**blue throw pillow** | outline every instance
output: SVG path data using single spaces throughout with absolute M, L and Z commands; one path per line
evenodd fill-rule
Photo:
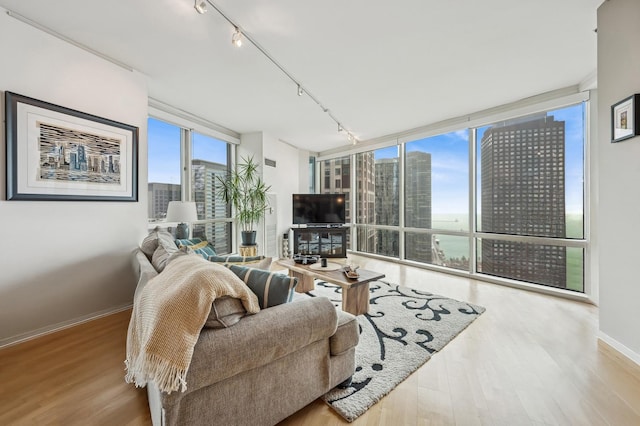
M 187 247 L 194 252 L 200 255 L 207 260 L 211 256 L 215 256 L 216 253 L 212 245 L 205 240 L 203 240 L 200 238 L 193 238 L 191 239 L 176 239 L 175 241 L 176 245 L 180 248 Z
M 294 290 L 298 282 L 297 278 L 288 276 L 280 273 L 267 271 L 249 267 L 234 265 L 228 265 L 229 269 L 245 282 L 252 292 L 257 296 L 261 309 L 265 309 L 270 307 L 289 302 L 293 299 Z

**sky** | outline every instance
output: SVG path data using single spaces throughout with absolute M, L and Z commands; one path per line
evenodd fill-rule
M 469 197 L 469 160 L 468 133 L 466 129 L 410 142 L 406 144 L 406 152 L 421 151 L 431 153 L 432 169 L 432 214 L 452 214 L 457 213 L 464 214 L 468 213 Z M 565 176 L 566 194 L 565 198 L 566 212 L 570 214 L 581 214 L 583 210 L 584 148 L 584 108 L 583 104 L 576 105 L 548 112 L 548 115 L 553 115 L 556 121 L 565 121 Z M 375 159 L 392 158 L 398 158 L 398 146 L 393 146 L 375 151 Z M 478 129 L 477 141 L 481 141 L 484 132 L 490 125 Z M 478 167 L 478 191 L 481 185 L 480 172 Z M 478 148 L 477 160 L 480 164 L 480 152 Z
M 155 182 L 180 184 L 180 127 L 152 118 L 148 118 L 148 162 L 149 166 L 148 177 L 148 182 Z M 193 131 L 192 158 L 205 160 L 223 164 L 227 164 L 227 143 Z
M 422 151 L 431 153 L 432 169 L 432 214 L 467 214 L 469 202 L 469 163 L 468 130 L 458 131 L 413 141 L 406 144 L 406 151 Z M 579 104 L 548 112 L 558 120 L 564 120 L 566 137 L 565 158 L 566 213 L 583 213 L 584 145 L 584 104 Z M 148 155 L 149 161 L 149 182 L 180 183 L 180 131 L 179 127 L 151 118 L 148 123 L 149 143 Z M 225 164 L 227 160 L 227 143 L 193 132 L 193 157 Z M 375 150 L 375 159 L 398 157 L 398 146 Z M 486 126 L 478 129 L 478 140 L 481 140 L 483 132 L 490 126 Z

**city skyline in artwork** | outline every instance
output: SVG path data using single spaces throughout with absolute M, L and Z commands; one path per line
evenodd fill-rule
M 121 178 L 120 168 L 121 146 L 121 140 L 68 128 L 48 123 L 38 122 L 37 126 L 39 130 L 38 147 L 40 153 L 38 175 L 39 180 L 71 181 L 119 185 Z

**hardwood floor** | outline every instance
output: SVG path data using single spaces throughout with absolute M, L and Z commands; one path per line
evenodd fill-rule
M 485 306 L 488 310 L 429 361 L 352 424 L 361 425 L 640 425 L 640 368 L 596 341 L 598 310 L 595 306 L 362 257 L 352 258 L 364 268 L 386 273 L 386 280 Z M 21 344 L 0 350 L 0 425 L 151 425 L 145 390 L 124 383 L 125 338 L 130 312 L 125 311 Z M 280 425 L 342 425 L 347 423 L 319 399 L 284 421 Z

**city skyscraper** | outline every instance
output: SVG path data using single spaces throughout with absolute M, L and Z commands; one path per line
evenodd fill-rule
M 404 206 L 405 226 L 415 228 L 428 229 L 432 228 L 432 197 L 431 154 L 420 151 L 406 152 L 405 161 L 405 202 Z M 408 233 L 405 236 L 405 255 L 406 259 L 430 263 L 432 262 L 432 246 L 430 234 Z
M 399 179 L 400 175 L 398 158 L 389 158 L 385 159 L 380 159 L 375 161 L 375 178 L 374 182 L 375 186 L 375 203 L 374 207 L 375 215 L 375 224 L 392 225 L 399 226 L 399 217 L 400 213 L 399 200 Z M 383 255 L 398 257 L 399 253 L 399 235 L 398 231 L 381 230 L 377 232 L 375 253 Z
M 350 223 L 354 206 L 358 203 L 356 223 L 374 223 L 373 210 L 375 205 L 374 156 L 372 152 L 357 155 L 357 170 L 355 180 L 351 175 L 351 156 L 322 161 L 320 170 L 321 176 L 321 193 L 345 193 L 346 221 Z M 375 230 L 369 229 L 358 229 L 358 241 L 361 246 L 375 247 Z M 371 208 L 371 222 L 367 222 L 367 207 Z M 347 233 L 347 247 L 350 247 L 350 233 Z
M 229 217 L 228 206 L 221 199 L 217 198 L 216 192 L 217 182 L 217 176 L 224 178 L 228 172 L 228 166 L 224 164 L 198 159 L 192 159 L 193 180 L 192 184 L 193 190 L 192 198 L 195 202 L 199 220 L 221 218 L 225 218 Z M 231 249 L 229 222 L 218 222 L 195 225 L 193 228 L 193 236 L 202 238 L 210 242 L 218 253 L 229 253 Z
M 350 177 L 350 157 L 344 157 L 333 160 L 326 160 L 321 163 L 321 187 L 323 193 L 345 192 L 347 203 L 347 218 L 351 215 L 350 205 L 357 204 L 356 222 L 360 225 L 357 230 L 358 250 L 373 253 L 397 257 L 399 253 L 399 232 L 394 230 L 383 230 L 367 227 L 366 225 L 383 225 L 398 226 L 400 221 L 399 181 L 400 177 L 399 158 L 375 159 L 375 151 L 356 154 L 356 172 L 355 179 Z M 409 152 L 406 157 L 406 186 L 405 214 L 406 226 L 431 229 L 431 154 L 423 152 Z M 426 234 L 409 233 L 405 242 L 407 259 L 431 262 L 431 238 Z M 350 193 L 357 189 L 356 195 Z M 351 185 L 355 180 L 356 186 Z
M 554 117 L 542 114 L 497 124 L 486 130 L 481 141 L 481 231 L 502 234 L 565 238 L 566 234 L 565 215 L 565 121 L 555 121 Z M 483 273 L 525 281 L 536 282 L 562 288 L 566 288 L 566 248 L 554 246 L 496 240 L 483 238 L 481 248 L 481 269 Z
M 163 220 L 166 216 L 169 201 L 177 201 L 181 200 L 181 186 L 178 184 L 151 182 L 148 185 L 148 209 L 149 221 L 153 222 L 154 221 Z

